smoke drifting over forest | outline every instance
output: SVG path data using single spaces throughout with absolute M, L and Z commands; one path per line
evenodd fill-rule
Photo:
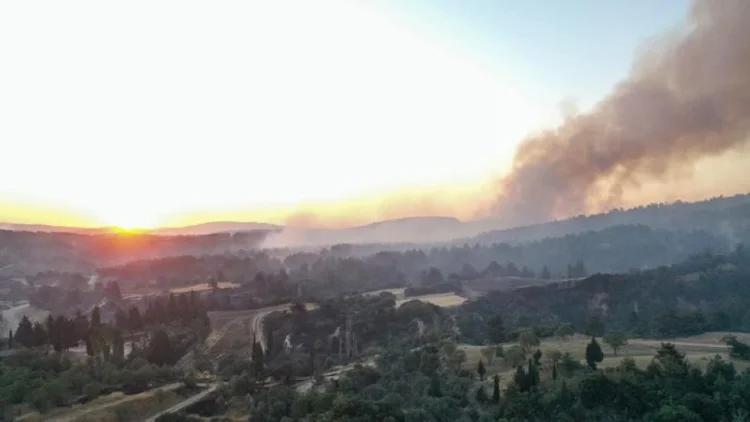
M 303 207 L 285 223 L 292 225 L 327 227 L 343 227 L 391 218 L 425 215 L 451 215 L 461 219 L 496 218 L 505 226 L 533 223 L 655 201 L 682 199 L 696 200 L 717 194 L 718 186 L 700 195 L 696 186 L 681 186 L 679 196 L 666 195 L 667 182 L 690 174 L 695 166 L 732 151 L 740 151 L 734 157 L 748 158 L 740 152 L 750 138 L 750 36 L 747 29 L 750 24 L 750 0 L 696 0 L 683 27 L 649 42 L 646 50 L 635 59 L 629 76 L 614 87 L 612 91 L 591 109 L 581 113 L 576 112 L 574 104 L 564 104 L 564 122 L 558 127 L 531 135 L 518 145 L 509 172 L 495 182 L 458 192 L 449 189 L 386 195 L 377 201 L 363 199 L 324 207 Z M 656 197 L 647 195 L 648 189 L 660 192 Z
M 498 195 L 492 207 L 493 214 L 519 221 L 536 221 L 619 206 L 624 190 L 636 188 L 649 179 L 660 179 L 693 164 L 699 159 L 720 154 L 747 143 L 750 131 L 750 2 L 743 0 L 703 0 L 694 3 L 686 28 L 678 33 L 669 34 L 636 61 L 628 78 L 620 82 L 612 92 L 587 113 L 568 116 L 560 127 L 528 137 L 517 149 L 510 173 L 499 182 Z

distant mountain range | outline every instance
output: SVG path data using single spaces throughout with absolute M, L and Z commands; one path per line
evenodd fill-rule
M 249 222 L 237 222 L 224 221 L 220 222 L 210 222 L 199 224 L 180 227 L 162 228 L 151 230 L 148 233 L 162 235 L 202 235 L 216 233 L 230 233 L 254 231 L 274 231 L 283 229 L 283 226 L 265 223 Z
M 606 213 L 535 224 L 523 227 L 510 227 L 500 219 L 489 219 L 464 222 L 452 217 L 432 216 L 392 219 L 355 227 L 332 229 L 315 229 L 254 222 L 211 222 L 189 226 L 144 230 L 142 234 L 165 236 L 200 236 L 214 234 L 267 232 L 262 246 L 266 248 L 331 245 L 344 243 L 357 244 L 384 244 L 407 243 L 420 245 L 431 244 L 441 244 L 524 242 L 606 228 L 616 225 L 639 224 L 672 230 L 686 230 L 703 229 L 732 237 L 732 231 L 750 227 L 750 193 L 728 197 L 720 197 L 693 203 L 652 204 L 627 210 L 616 210 Z M 0 223 L 0 230 L 24 231 L 92 235 L 113 233 L 118 229 L 111 227 L 83 228 L 30 224 Z
M 450 241 L 458 236 L 468 236 L 477 234 L 483 231 L 476 222 L 465 223 L 453 217 L 429 216 L 386 220 L 356 227 L 329 229 L 315 229 L 254 222 L 211 222 L 181 227 L 160 228 L 151 230 L 140 230 L 139 233 L 166 236 L 196 236 L 220 233 L 238 233 L 264 231 L 273 234 L 269 238 L 271 246 L 322 245 L 342 243 L 398 243 L 402 242 L 429 243 Z M 114 227 L 86 228 L 30 224 L 0 223 L 0 230 L 80 234 L 89 235 L 115 233 L 119 230 Z M 488 224 L 486 229 L 496 228 Z

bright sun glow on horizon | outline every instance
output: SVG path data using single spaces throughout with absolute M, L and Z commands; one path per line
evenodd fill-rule
M 230 220 L 331 227 L 361 224 L 383 219 L 422 215 L 448 215 L 467 220 L 496 195 L 498 177 L 510 170 L 516 146 L 530 133 L 555 126 L 560 120 L 557 95 L 583 95 L 581 112 L 596 102 L 628 69 L 609 63 L 628 63 L 630 40 L 665 26 L 667 17 L 645 27 L 634 18 L 622 20 L 614 6 L 598 13 L 597 26 L 578 28 L 574 19 L 590 19 L 577 12 L 560 17 L 549 7 L 530 7 L 522 13 L 480 1 L 466 6 L 466 16 L 455 16 L 447 3 L 415 2 L 411 19 L 393 11 L 410 9 L 398 1 L 296 0 L 261 1 L 135 0 L 124 2 L 89 0 L 0 2 L 0 217 L 0 221 L 93 227 L 151 228 Z M 663 199 L 660 189 L 679 199 L 750 189 L 750 181 L 738 181 L 744 156 L 701 170 L 698 164 L 695 177 L 632 192 L 625 199 L 639 205 L 648 194 Z M 600 38 L 589 36 L 615 20 L 624 23 Z M 574 36 L 557 38 L 561 25 L 567 25 Z M 638 11 L 653 17 L 651 4 L 644 2 Z M 503 17 L 509 25 L 495 25 Z
M 129 210 L 125 210 L 109 215 L 102 216 L 101 220 L 107 223 L 106 225 L 120 228 L 127 231 L 139 229 L 151 229 L 157 227 L 157 219 L 153 216 L 146 213 L 141 210 L 135 209 L 131 209 Z
M 484 180 L 506 168 L 516 144 L 528 130 L 540 125 L 538 110 L 499 73 L 492 72 L 403 28 L 372 8 L 346 1 L 295 2 L 231 1 L 218 3 L 176 0 L 116 3 L 95 1 L 45 2 L 43 7 L 25 2 L 4 2 L 0 8 L 0 57 L 12 66 L 0 65 L 0 138 L 8 143 L 12 160 L 0 167 L 0 180 L 13 180 L 13 184 L 0 186 L 0 202 L 21 194 L 33 201 L 83 209 L 98 224 L 132 227 L 163 225 L 186 213 L 299 209 L 302 204 L 347 202 L 372 192 L 386 192 L 404 188 L 429 189 L 467 180 Z

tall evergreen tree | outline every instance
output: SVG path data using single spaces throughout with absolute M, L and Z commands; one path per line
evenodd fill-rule
M 530 384 L 528 374 L 523 370 L 523 365 L 519 365 L 516 369 L 516 371 L 513 378 L 513 382 L 519 392 L 527 392 L 530 388 Z
M 253 338 L 253 342 L 251 358 L 256 375 L 262 374 L 264 368 L 265 360 L 263 349 L 260 343 L 256 341 L 255 336 Z
M 480 359 L 478 363 L 478 365 L 477 372 L 479 376 L 481 381 L 484 381 L 484 377 L 486 372 L 486 369 L 482 360 Z
M 143 324 L 142 318 L 139 310 L 137 306 L 131 306 L 128 311 L 128 318 L 129 322 L 128 326 L 131 331 L 137 330 L 141 328 Z
M 595 337 L 592 337 L 591 342 L 587 345 L 585 353 L 586 361 L 588 365 L 591 369 L 597 369 L 597 363 L 602 361 L 604 356 L 602 350 Z
M 45 323 L 45 327 L 47 335 L 45 342 L 51 344 L 56 351 L 58 351 L 57 346 L 58 334 L 55 325 L 55 320 L 51 313 L 47 318 Z
M 506 333 L 505 328 L 504 321 L 501 315 L 496 315 L 488 321 L 486 326 L 487 332 L 490 342 L 495 343 L 499 343 L 504 341 Z
M 115 327 L 116 327 L 122 330 L 128 328 L 129 322 L 129 320 L 127 314 L 123 311 L 122 310 L 118 309 L 115 314 Z
M 492 400 L 495 404 L 499 403 L 500 399 L 500 384 L 499 377 L 497 374 L 494 376 L 493 383 L 493 391 Z
M 177 306 L 177 302 L 174 294 L 170 293 L 167 303 L 167 316 L 168 320 L 174 320 L 179 318 L 179 311 Z
M 538 367 L 540 364 L 540 360 L 543 355 L 543 354 L 540 349 L 537 349 L 535 353 L 532 355 L 534 362 L 534 364 Z
M 116 281 L 111 281 L 113 282 L 108 283 L 104 289 L 104 292 L 112 298 L 117 300 L 121 300 L 122 296 L 121 291 L 119 285 Z
M 177 307 L 179 318 L 184 322 L 189 322 L 192 318 L 192 309 L 191 309 L 187 294 L 182 294 L 178 296 L 177 301 L 178 302 Z
M 95 353 L 92 341 L 92 337 L 88 336 L 84 339 L 86 348 L 86 352 L 89 357 L 94 357 Z
M 16 332 L 16 338 L 20 344 L 26 347 L 33 347 L 37 345 L 36 342 L 34 330 L 32 324 L 28 318 L 28 317 L 24 315 L 18 325 Z
M 540 380 L 539 371 L 537 365 L 529 358 L 528 364 L 528 368 L 527 372 L 528 380 L 530 387 L 534 388 L 539 386 Z
M 97 329 L 101 324 L 101 314 L 99 306 L 95 306 L 92 312 L 91 317 L 91 324 L 90 324 L 92 329 Z
M 483 385 L 480 385 L 477 390 L 476 393 L 476 399 L 478 403 L 483 404 L 487 402 L 487 396 Z
M 147 354 L 147 360 L 153 364 L 162 365 L 172 363 L 174 355 L 172 348 L 171 342 L 167 334 L 163 329 L 156 331 L 151 340 Z
M 112 358 L 114 362 L 119 363 L 124 360 L 124 340 L 120 329 L 114 329 L 113 333 L 112 348 Z
M 9 333 L 8 348 L 11 349 L 13 348 L 13 331 L 12 329 L 8 331 L 10 332 Z
M 86 316 L 84 315 L 78 310 L 75 317 L 73 321 L 73 330 L 76 341 L 86 340 L 89 334 L 90 327 L 89 326 L 89 322 Z
M 66 328 L 67 328 L 66 319 L 60 314 L 54 321 L 52 325 L 52 329 L 49 329 L 49 334 L 50 342 L 57 353 L 67 348 L 68 342 L 66 338 L 69 332 Z
M 48 343 L 48 334 L 44 327 L 40 322 L 35 322 L 33 328 L 33 340 L 34 346 L 42 346 Z

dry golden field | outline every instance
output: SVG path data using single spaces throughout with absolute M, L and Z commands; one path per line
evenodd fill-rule
M 678 350 L 685 354 L 690 363 L 704 368 L 708 361 L 716 355 L 720 355 L 723 359 L 732 361 L 740 371 L 750 367 L 750 362 L 730 359 L 728 355 L 729 348 L 720 340 L 727 334 L 736 335 L 740 341 L 750 341 L 750 334 L 742 333 L 712 332 L 696 336 L 662 340 L 642 339 L 628 339 L 628 345 L 622 347 L 616 357 L 612 350 L 601 338 L 597 339 L 605 355 L 604 359 L 598 366 L 602 368 L 613 367 L 619 365 L 625 357 L 632 358 L 639 367 L 644 368 L 651 362 L 662 342 L 674 343 Z M 489 378 L 498 373 L 503 383 L 511 380 L 514 370 L 500 357 L 494 358 L 492 363 L 487 363 L 480 350 L 485 346 L 462 345 L 461 349 L 465 351 L 467 356 L 465 367 L 472 370 L 476 370 L 479 360 L 483 359 Z M 590 340 L 589 336 L 575 335 L 565 340 L 554 338 L 542 339 L 539 348 L 543 352 L 554 349 L 558 350 L 563 353 L 567 352 L 585 364 L 585 349 Z M 519 343 L 504 343 L 502 348 L 506 349 Z M 544 371 L 546 359 L 543 355 L 542 360 Z

